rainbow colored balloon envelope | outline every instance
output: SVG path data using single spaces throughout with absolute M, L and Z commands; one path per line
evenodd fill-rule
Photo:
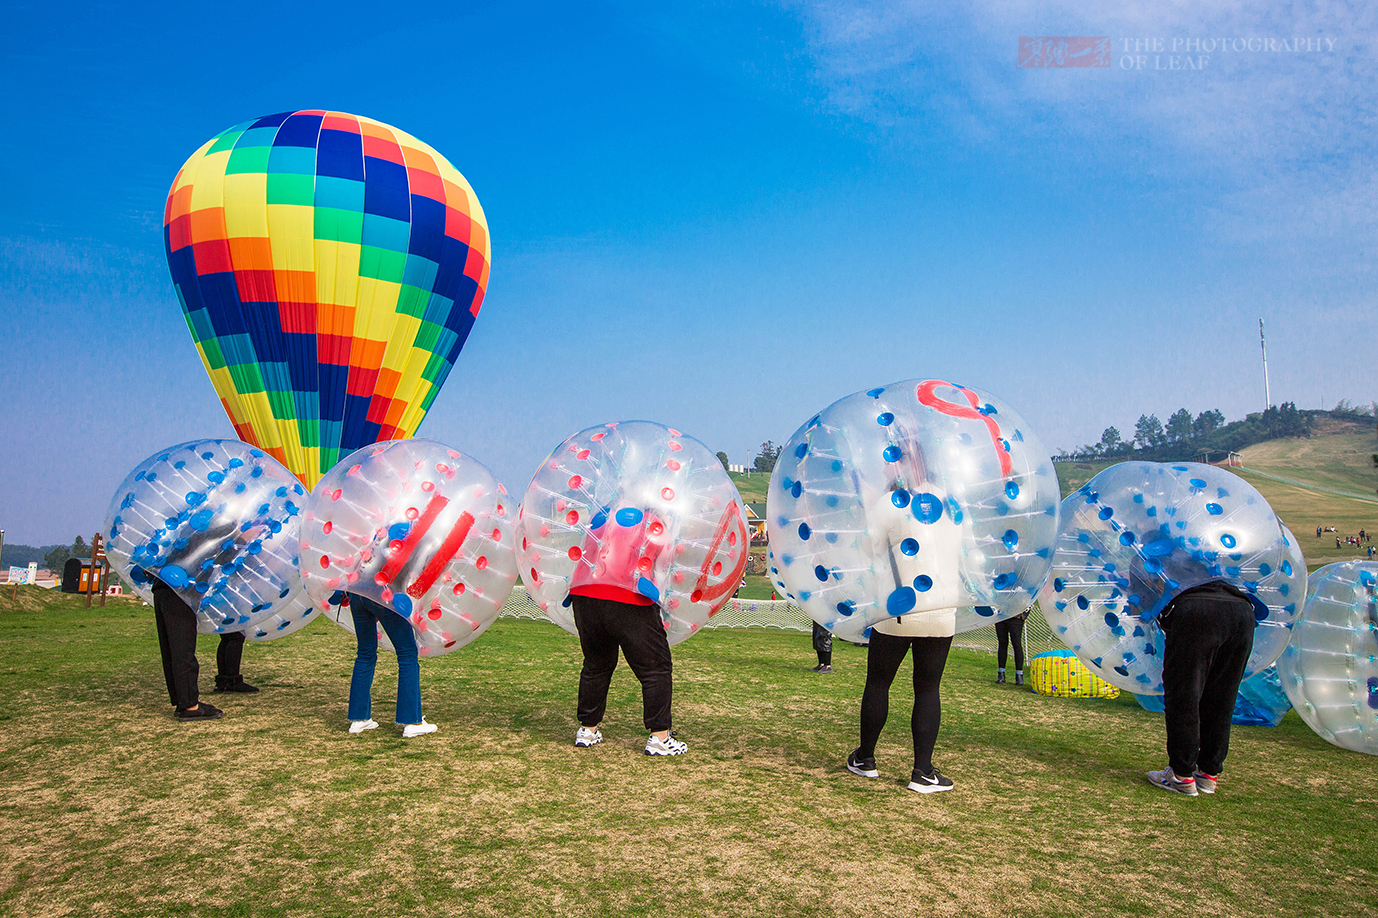
M 208 141 L 185 162 L 169 192 L 165 213 L 165 246 L 172 278 L 198 351 L 238 437 L 271 453 L 310 487 L 344 455 L 371 442 L 412 437 L 427 412 L 471 332 L 488 281 L 491 252 L 487 224 L 480 204 L 466 179 L 432 148 L 402 131 L 371 119 L 339 112 L 301 111 L 270 115 L 232 127 Z

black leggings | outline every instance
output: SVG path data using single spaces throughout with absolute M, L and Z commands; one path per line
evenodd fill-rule
M 241 631 L 222 633 L 220 637 L 220 642 L 217 648 L 217 674 L 220 680 L 232 682 L 240 675 L 242 657 L 245 640 L 245 634 Z
M 818 656 L 819 665 L 830 665 L 832 653 L 833 636 L 831 632 L 818 623 L 814 621 L 812 636 L 813 648 Z
M 932 756 L 940 726 L 941 714 L 939 687 L 953 637 L 896 637 L 873 630 L 868 649 L 867 678 L 861 706 L 861 758 L 873 757 L 877 741 L 888 717 L 890 687 L 906 654 L 913 647 L 914 667 L 913 679 L 914 703 L 911 724 L 915 757 L 915 769 L 925 773 L 932 772 Z
M 1023 637 L 1025 626 L 1025 621 L 1022 617 L 998 621 L 995 626 L 998 642 L 997 658 L 998 668 L 1002 670 L 1006 669 L 1008 645 L 1013 644 L 1015 664 L 1015 669 L 1022 672 L 1024 667 L 1025 657 Z
M 1249 601 L 1208 586 L 1183 593 L 1172 604 L 1166 632 L 1163 666 L 1165 718 L 1169 764 L 1177 775 L 1192 775 L 1197 768 L 1209 775 L 1219 775 L 1227 755 L 1232 716 L 1239 688 L 1253 645 L 1255 622 L 1253 608 Z

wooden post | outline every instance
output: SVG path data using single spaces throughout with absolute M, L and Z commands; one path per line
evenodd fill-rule
M 86 598 L 85 606 L 88 610 L 91 605 L 91 593 L 99 581 L 101 584 L 101 606 L 104 607 L 104 592 L 102 579 L 98 573 L 101 569 L 98 564 L 103 565 L 107 564 L 103 544 L 102 534 L 98 532 L 93 537 L 91 562 L 86 584 L 85 594 Z

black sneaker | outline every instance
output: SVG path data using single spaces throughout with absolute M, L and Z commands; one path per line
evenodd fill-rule
M 953 782 L 942 775 L 935 767 L 931 772 L 924 773 L 916 769 L 912 772 L 908 789 L 925 794 L 945 791 L 953 789 Z
M 846 766 L 850 772 L 859 776 L 874 778 L 879 777 L 874 757 L 863 757 L 859 755 L 861 749 L 857 749 L 847 757 Z
M 178 709 L 175 714 L 177 720 L 185 722 L 217 719 L 223 716 L 223 711 L 206 702 L 201 702 L 193 709 Z
M 229 678 L 217 676 L 215 693 L 243 693 L 247 694 L 260 692 L 259 688 L 244 681 L 242 676 Z
M 1006 684 L 1006 678 L 1004 672 L 998 672 L 995 680 L 996 684 Z
M 1017 686 L 1024 686 L 1024 678 L 1022 674 L 1017 673 L 1015 676 L 1015 680 L 1014 684 Z

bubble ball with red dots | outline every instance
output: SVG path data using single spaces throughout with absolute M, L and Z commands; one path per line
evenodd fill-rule
M 1162 694 L 1163 633 L 1156 618 L 1174 597 L 1187 589 L 1219 579 L 1249 594 L 1255 606 L 1256 628 L 1245 678 L 1267 668 L 1286 647 L 1306 593 L 1306 566 L 1295 537 L 1283 526 L 1263 496 L 1248 482 L 1222 468 L 1196 463 L 1125 462 L 1108 467 L 1066 498 L 1050 576 L 1039 604 L 1054 633 L 1103 679 L 1137 694 Z
M 1060 492 L 1051 459 L 1029 426 L 1007 403 L 983 391 L 933 379 L 911 379 L 843 397 L 801 426 L 781 450 L 768 489 L 767 527 L 773 560 L 772 577 L 809 616 L 845 640 L 860 640 L 878 623 L 907 614 L 956 608 L 956 631 L 967 631 L 1018 614 L 1031 606 L 1047 575 L 1056 531 Z
M 743 504 L 721 461 L 702 442 L 656 422 L 630 421 L 605 424 L 579 432 L 556 447 L 535 474 L 523 500 L 520 525 L 520 563 L 524 582 L 543 612 L 564 629 L 577 634 L 569 602 L 570 588 L 587 585 L 611 586 L 645 597 L 658 604 L 670 644 L 686 640 L 730 601 L 748 562 L 748 543 Z
M 333 620 L 352 631 L 352 619 L 342 593 L 365 596 L 404 617 L 413 626 L 420 655 L 434 658 L 473 642 L 495 619 L 516 581 L 515 535 L 516 505 L 484 465 L 454 450 L 430 440 L 395 440 L 369 445 L 347 456 L 318 482 L 305 508 L 301 534 L 301 577 L 310 600 Z
M 107 559 L 141 597 L 152 603 L 154 578 L 161 579 L 195 611 L 198 630 L 205 634 L 241 631 L 285 610 L 292 593 L 298 589 L 297 548 L 300 509 L 306 499 L 305 488 L 287 468 L 260 449 L 242 441 L 213 439 L 186 442 L 160 451 L 137 465 L 116 491 L 107 514 L 104 530 Z

